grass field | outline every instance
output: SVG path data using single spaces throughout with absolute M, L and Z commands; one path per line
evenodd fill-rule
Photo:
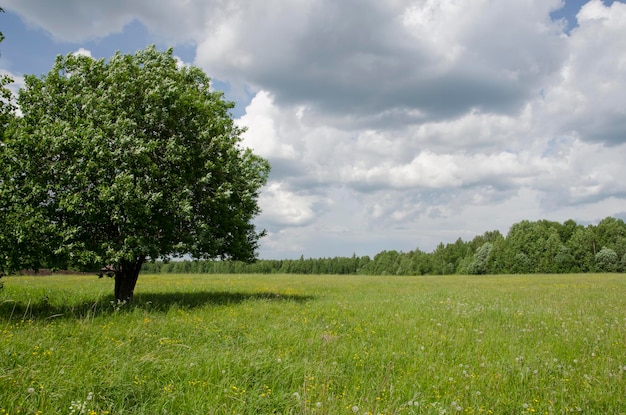
M 468 276 L 430 277 L 171 275 L 140 277 L 132 307 L 112 304 L 112 280 L 86 276 L 22 277 L 3 278 L 4 288 L 0 292 L 0 414 L 472 414 L 613 414 L 626 413 L 626 274 L 595 275 Z

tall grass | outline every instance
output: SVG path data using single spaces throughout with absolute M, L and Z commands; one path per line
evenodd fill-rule
M 626 276 L 617 274 L 552 276 L 420 277 L 197 275 L 140 276 L 135 303 L 127 307 L 112 302 L 112 280 L 75 276 L 5 278 L 0 298 L 0 414 L 246 414 L 269 413 L 292 414 L 492 414 L 551 413 L 626 414 Z

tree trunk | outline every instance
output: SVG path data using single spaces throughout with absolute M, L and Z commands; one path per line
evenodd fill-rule
M 124 260 L 115 267 L 115 286 L 114 291 L 116 303 L 124 302 L 128 303 L 132 302 L 134 295 L 134 291 L 141 267 L 146 257 L 140 257 L 133 261 L 128 261 Z

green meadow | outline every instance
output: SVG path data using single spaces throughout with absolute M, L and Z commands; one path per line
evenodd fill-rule
M 0 295 L 0 414 L 496 414 L 626 414 L 626 274 L 579 274 L 571 275 L 387 277 L 382 276 L 208 275 L 141 275 L 132 305 L 122 305 L 112 302 L 113 280 L 89 276 L 5 277 Z

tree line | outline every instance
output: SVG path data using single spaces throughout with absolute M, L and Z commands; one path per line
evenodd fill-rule
M 440 244 L 430 253 L 417 249 L 407 252 L 392 250 L 380 252 L 373 257 L 361 256 L 322 258 L 271 260 L 258 260 L 252 263 L 232 261 L 177 261 L 145 263 L 141 271 L 147 273 L 205 273 L 212 274 L 235 273 L 340 274 L 389 275 L 501 274 L 544 273 L 626 272 L 626 223 L 621 219 L 607 217 L 595 225 L 581 225 L 570 219 L 562 223 L 546 220 L 532 221 L 524 220 L 511 226 L 505 237 L 498 231 L 489 231 L 468 241 L 457 239 L 454 243 Z

